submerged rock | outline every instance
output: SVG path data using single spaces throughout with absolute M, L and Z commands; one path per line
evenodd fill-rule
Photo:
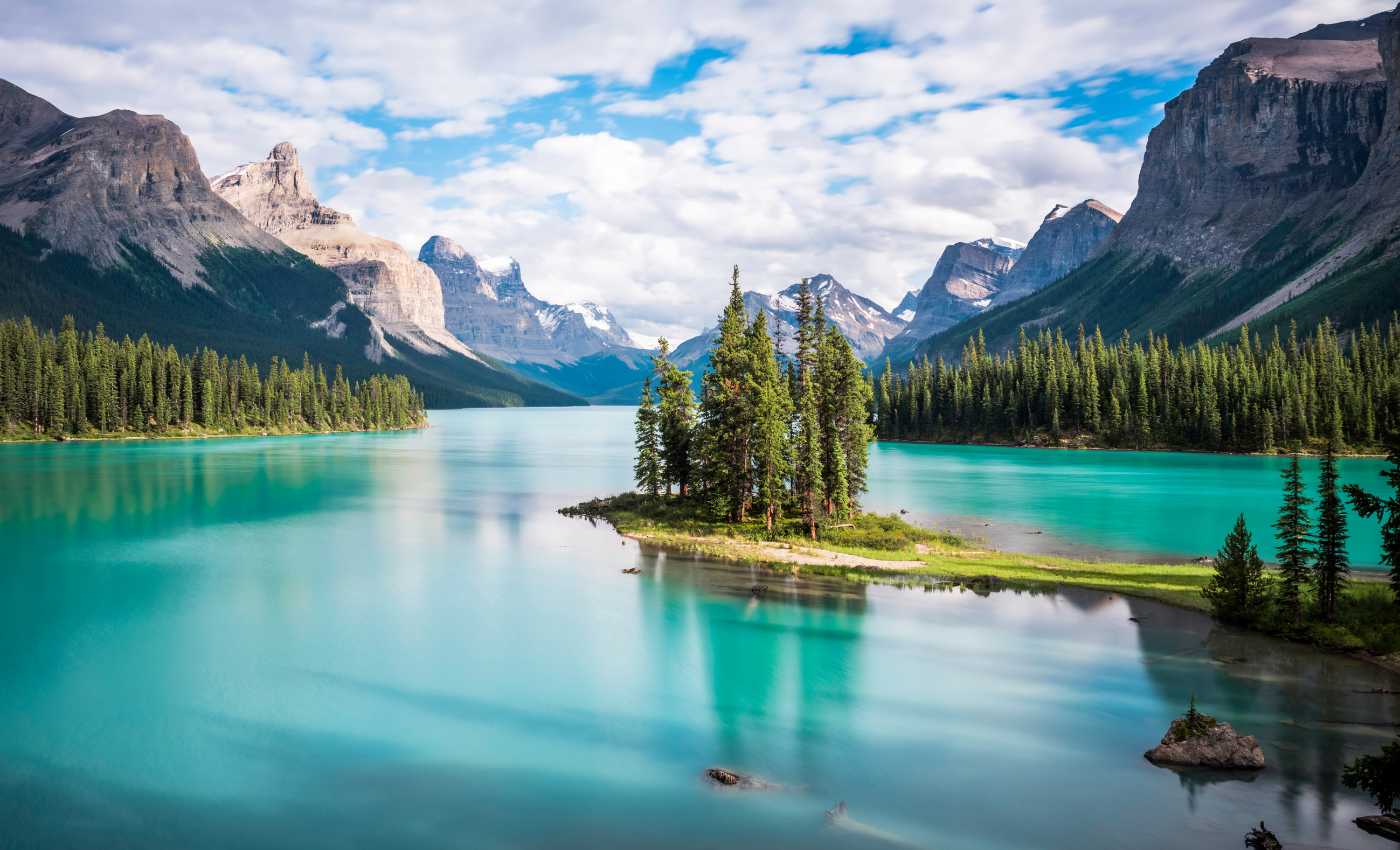
M 1175 719 L 1159 745 L 1143 755 L 1156 765 L 1224 769 L 1257 770 L 1265 767 L 1265 758 L 1262 750 L 1254 736 L 1240 735 L 1227 723 L 1217 721 L 1207 715 L 1199 714 L 1194 724 L 1185 717 Z

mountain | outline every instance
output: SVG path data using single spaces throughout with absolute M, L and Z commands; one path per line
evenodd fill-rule
M 1036 292 L 1083 264 L 1112 232 L 1122 217 L 1121 213 L 1094 199 L 1088 199 L 1072 207 L 1057 204 L 1045 218 L 1013 266 L 998 282 L 998 291 L 992 296 L 991 305 L 996 306 L 1018 300 Z
M 919 291 L 917 290 L 911 290 L 905 294 L 903 298 L 892 312 L 892 315 L 898 320 L 907 323 L 913 319 L 916 313 Z
M 1100 326 L 1105 334 L 1160 332 L 1184 342 L 1232 332 L 1246 321 L 1260 329 L 1294 320 L 1310 325 L 1328 316 L 1345 328 L 1385 317 L 1400 306 L 1400 260 L 1400 34 L 1393 11 L 1359 21 L 1322 25 L 1293 38 L 1250 38 L 1231 45 L 1198 75 L 1192 87 L 1167 104 L 1162 122 L 1150 133 L 1134 204 L 1089 262 L 1038 293 L 975 318 L 923 345 L 923 353 L 955 354 L 969 336 L 982 332 L 992 347 L 1006 347 L 1021 328 Z
M 151 335 L 187 351 L 203 345 L 262 361 L 274 355 L 298 363 L 305 353 L 325 363 L 341 363 L 351 379 L 379 371 L 408 375 L 432 406 L 511 404 L 568 397 L 480 363 L 462 371 L 420 356 L 378 365 L 367 356 L 381 349 L 381 337 L 370 318 L 354 304 L 344 281 L 253 224 L 211 189 L 189 139 L 164 117 L 121 110 L 79 119 L 10 83 L 0 79 L 0 316 L 31 316 L 38 324 L 56 327 L 66 313 L 74 316 L 81 328 L 104 323 L 109 334 Z
M 387 334 L 401 339 L 423 354 L 437 357 L 478 359 L 475 353 L 451 334 L 444 324 L 443 290 L 434 272 L 392 241 L 364 233 L 347 214 L 322 206 L 312 192 L 295 148 L 286 141 L 276 145 L 264 160 L 243 165 L 212 180 L 212 189 L 258 227 L 337 274 L 346 284 L 352 301 L 374 321 L 378 345 L 371 357 L 394 356 L 399 352 L 383 337 Z
M 1016 264 L 1026 246 L 1009 240 L 985 238 L 970 242 L 957 242 L 945 248 L 920 291 L 914 307 L 914 316 L 884 350 L 884 354 L 894 360 L 903 360 L 922 341 L 986 310 L 1000 290 L 1000 283 Z
M 512 258 L 479 260 L 453 240 L 435 234 L 420 248 L 419 259 L 441 282 L 447 330 L 467 345 L 506 362 L 552 363 L 572 361 L 611 347 L 632 348 L 631 338 L 607 308 L 587 302 L 558 305 L 541 300 L 530 293 L 523 282 L 519 263 Z
M 888 340 L 900 332 L 905 325 L 877 303 L 848 289 L 829 274 L 819 274 L 808 279 L 814 297 L 821 299 L 829 323 L 841 331 L 861 358 L 868 361 L 879 355 Z M 776 336 L 780 333 L 783 350 L 790 353 L 794 350 L 797 328 L 797 298 L 801 282 L 795 283 L 772 295 L 751 291 L 743 292 L 745 308 L 750 322 L 762 311 L 767 314 L 770 332 Z M 676 346 L 672 359 L 679 365 L 698 373 L 706 362 L 708 353 L 718 338 L 718 327 L 711 327 Z
M 651 353 L 634 347 L 629 335 L 607 308 L 590 302 L 555 304 L 537 298 L 525 287 L 519 263 L 512 258 L 476 258 L 449 237 L 434 235 L 420 249 L 419 258 L 441 281 L 447 330 L 469 346 L 503 362 L 518 374 L 599 403 L 636 403 L 639 384 L 651 368 Z

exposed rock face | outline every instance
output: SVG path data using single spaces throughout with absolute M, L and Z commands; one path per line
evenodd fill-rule
M 903 329 L 905 324 L 877 303 L 848 289 L 830 274 L 819 274 L 808 279 L 814 297 L 822 300 L 828 322 L 842 332 L 859 358 L 869 361 L 877 357 L 887 343 Z M 797 329 L 797 300 L 800 283 L 795 283 L 772 295 L 751 291 L 744 292 L 743 297 L 747 315 L 750 322 L 761 311 L 766 313 L 770 334 L 781 335 L 783 350 L 790 353 L 794 352 Z M 679 365 L 689 368 L 701 363 L 718 338 L 718 328 L 709 328 L 676 347 L 673 358 Z
M 257 225 L 340 276 L 349 289 L 351 299 L 383 329 L 426 353 L 473 356 L 471 351 L 446 330 L 442 288 L 435 273 L 394 242 L 363 232 L 347 214 L 322 206 L 311 191 L 294 146 L 284 141 L 273 148 L 266 160 L 244 165 L 213 180 L 213 189 Z
M 286 247 L 253 226 L 213 191 L 201 170 L 192 144 L 176 125 L 161 116 L 117 110 L 99 116 L 77 119 L 6 81 L 0 79 L 0 225 L 41 236 L 55 246 L 85 256 L 101 269 L 125 262 L 124 240 L 148 249 L 185 287 L 206 285 L 200 255 L 214 248 L 239 247 L 280 254 Z
M 1159 745 L 1145 753 L 1145 757 L 1154 764 L 1171 766 L 1258 770 L 1265 766 L 1264 754 L 1254 736 L 1239 735 L 1228 723 L 1214 722 L 1206 731 L 1189 735 L 1185 718 L 1176 718 Z
M 1280 222 L 1307 214 L 1320 198 L 1346 190 L 1361 176 L 1384 122 L 1386 86 L 1374 34 L 1365 40 L 1299 39 L 1248 39 L 1234 44 L 1200 73 L 1194 86 L 1167 104 L 1163 121 L 1151 132 L 1134 203 L 1112 240 L 1113 247 L 1131 252 L 1165 255 L 1186 273 L 1236 264 L 1248 249 Z
M 420 248 L 419 259 L 436 275 L 442 286 L 447 329 L 462 341 L 480 351 L 509 362 L 544 363 L 571 362 L 609 348 L 629 348 L 632 344 L 629 335 L 606 308 L 592 303 L 551 304 L 532 295 L 523 282 L 520 266 L 514 259 L 479 260 L 450 238 L 434 235 Z
M 992 305 L 1008 303 L 1030 295 L 1079 267 L 1093 255 L 1122 218 L 1122 214 L 1095 199 L 1088 199 L 1073 207 L 1057 204 L 1045 218 L 1016 263 L 999 281 L 999 290 L 992 298 Z
M 970 242 L 961 242 L 948 246 L 943 252 L 921 290 L 916 304 L 914 316 L 901 333 L 890 342 L 886 354 L 894 359 L 903 359 L 921 341 L 988 309 L 999 292 L 1003 278 L 1016 265 L 1026 246 L 1007 240 L 985 238 Z

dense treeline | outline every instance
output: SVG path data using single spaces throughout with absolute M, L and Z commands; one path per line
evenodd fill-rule
M 815 539 L 819 522 L 848 519 L 857 513 L 859 496 L 865 490 L 872 391 L 868 375 L 844 336 L 826 321 L 824 307 L 804 280 L 799 290 L 796 353 L 783 370 L 779 344 L 771 337 L 763 311 L 748 322 L 735 266 L 729 299 L 719 319 L 719 333 L 696 407 L 689 374 L 671 363 L 665 339 L 654 362 L 659 403 L 652 400 L 652 378 L 645 382 L 637 419 L 635 479 L 641 492 L 654 496 L 677 489 L 681 497 L 694 499 L 728 521 L 741 523 L 760 513 L 769 531 L 785 513 L 801 517 L 806 532 Z
M 898 375 L 887 366 L 876 387 L 877 435 L 888 439 L 1024 441 L 1039 438 L 1083 438 L 1106 446 L 1191 448 L 1219 451 L 1268 451 L 1336 439 L 1340 447 L 1375 448 L 1389 430 L 1400 428 L 1400 319 L 1393 318 L 1383 332 L 1379 324 L 1358 331 L 1344 344 L 1329 322 L 1322 322 L 1305 341 L 1293 326 L 1285 339 L 1276 330 L 1267 341 L 1243 327 L 1236 342 L 1173 347 L 1164 336 L 1134 342 L 1126 335 L 1110 346 L 1097 331 L 1087 336 L 1082 328 L 1072 345 L 1060 332 L 1041 331 L 1033 341 L 1022 331 L 1016 348 L 1003 355 L 989 354 L 981 337 L 968 343 L 958 366 L 923 359 Z
M 69 316 L 58 333 L 38 330 L 29 319 L 0 321 L 0 433 L 21 437 L 264 431 L 380 430 L 413 427 L 425 421 L 423 399 L 404 376 L 376 376 L 351 384 L 337 365 L 332 378 L 305 356 L 299 369 L 274 356 L 265 375 L 244 357 L 233 359 L 206 347 L 185 355 L 147 338 L 114 340 L 106 335 L 100 323 L 94 331 L 80 333 Z

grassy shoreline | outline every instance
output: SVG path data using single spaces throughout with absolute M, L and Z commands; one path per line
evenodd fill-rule
M 183 440 L 261 437 L 278 437 L 365 433 L 387 433 L 422 430 L 430 427 L 426 419 L 421 423 L 400 428 L 358 429 L 276 429 L 258 428 L 233 431 L 193 427 L 161 432 L 96 432 L 89 434 L 56 436 L 43 433 L 28 435 L 7 431 L 0 431 L 0 445 L 13 445 L 76 442 L 114 442 Z
M 896 516 L 865 514 L 848 523 L 824 527 L 817 543 L 804 537 L 800 525 L 790 519 L 769 532 L 760 521 L 732 524 L 712 520 L 698 505 L 675 498 L 644 496 L 628 493 L 562 508 L 560 514 L 607 522 L 621 535 L 671 551 L 764 566 L 780 572 L 807 572 L 861 581 L 902 585 L 948 582 L 981 590 L 1001 587 L 1049 590 L 1070 586 L 1145 598 L 1208 614 L 1211 608 L 1200 592 L 1214 573 L 1213 567 L 1196 563 L 1152 564 L 1086 561 L 1063 557 L 998 551 L 977 547 L 955 535 L 915 526 Z M 1386 657 L 1400 651 L 1400 619 L 1395 614 L 1388 584 L 1373 580 L 1355 580 L 1346 588 L 1340 622 L 1291 632 L 1260 626 L 1257 631 L 1330 650 L 1343 651 L 1392 669 L 1400 669 L 1400 659 Z

